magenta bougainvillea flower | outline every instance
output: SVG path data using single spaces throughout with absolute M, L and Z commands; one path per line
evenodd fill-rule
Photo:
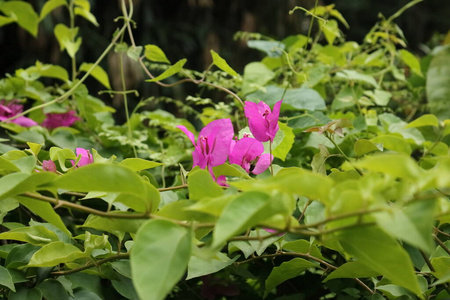
M 193 158 L 193 166 L 198 166 L 203 169 L 208 169 L 213 177 L 215 178 L 212 171 L 212 167 L 221 165 L 221 164 L 225 163 L 230 150 L 230 146 L 234 133 L 233 127 L 230 119 L 220 119 L 211 122 L 202 129 L 196 142 L 193 133 L 189 131 L 186 127 L 181 125 L 176 126 L 186 134 L 196 149 L 192 152 Z
M 41 125 L 49 129 L 52 129 L 60 127 L 69 127 L 75 122 L 80 120 L 80 119 L 77 115 L 76 117 L 76 112 L 72 110 L 69 111 L 65 113 L 50 113 L 46 114 L 46 118 L 42 123 Z
M 269 141 L 273 142 L 275 136 L 279 129 L 278 122 L 280 107 L 283 100 L 279 100 L 274 106 L 273 111 L 271 111 L 270 107 L 265 103 L 261 101 L 257 104 L 246 100 L 244 110 L 245 115 L 248 119 L 250 130 L 257 141 L 264 142 Z
M 76 162 L 72 160 L 71 162 L 75 169 L 76 168 L 81 167 L 86 165 L 89 164 L 93 163 L 93 157 L 89 150 L 87 150 L 83 148 L 76 148 L 76 153 L 77 157 L 80 156 L 82 156 L 81 157 L 76 165 L 75 163 Z
M 269 167 L 272 160 L 273 160 L 273 156 L 267 153 L 263 154 L 264 150 L 263 144 L 259 141 L 253 138 L 245 137 L 232 144 L 235 144 L 233 145 L 229 155 L 229 162 L 232 164 L 237 164 L 241 166 L 247 173 L 259 174 L 265 171 Z
M 44 160 L 42 163 L 43 170 L 46 171 L 56 173 L 57 170 L 56 167 L 55 163 L 51 160 Z
M 23 106 L 19 104 L 15 104 L 18 102 L 15 100 L 13 100 L 8 103 L 7 104 L 5 100 L 1 100 L 0 103 L 0 121 L 4 121 L 19 114 L 23 112 Z M 11 122 L 19 125 L 25 127 L 29 127 L 37 125 L 37 123 L 31 119 L 23 116 L 21 116 L 7 122 Z

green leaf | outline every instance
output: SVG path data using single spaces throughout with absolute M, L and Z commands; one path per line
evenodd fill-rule
M 215 273 L 221 270 L 234 263 L 239 257 L 239 254 L 232 259 L 228 258 L 224 253 L 218 252 L 217 255 L 208 259 L 201 258 L 193 255 L 190 259 L 188 265 L 188 273 L 186 279 L 187 280 L 210 274 Z
M 374 151 L 380 151 L 380 150 L 375 144 L 368 140 L 364 139 L 360 139 L 355 142 L 354 147 L 355 154 L 358 156 L 361 156 Z
M 89 215 L 81 227 L 87 227 L 92 228 L 103 231 L 109 232 L 119 236 L 123 233 L 127 232 L 132 233 L 136 233 L 141 225 L 146 221 L 142 219 L 129 219 L 113 218 L 103 217 L 95 215 Z M 119 213 L 118 211 L 114 213 Z
M 211 247 L 216 248 L 220 246 L 231 237 L 251 227 L 268 218 L 273 212 L 269 211 L 266 206 L 271 198 L 267 194 L 260 192 L 247 192 L 230 201 L 224 209 L 218 220 L 213 233 L 213 241 Z
M 138 196 L 142 196 L 142 191 L 145 190 L 145 182 L 133 171 L 126 167 L 118 165 L 94 163 L 73 170 L 57 178 L 52 184 L 54 187 L 76 191 L 85 192 L 95 191 L 116 192 L 130 193 Z
M 0 156 L 0 170 L 5 171 L 11 171 L 16 172 L 21 170 L 13 163 L 9 160 L 5 158 L 2 156 Z
M 42 299 L 42 295 L 41 291 L 36 288 L 32 288 L 22 287 L 17 290 L 17 292 L 13 293 L 9 293 L 9 295 L 8 300 L 40 300 Z
M 421 296 L 421 290 L 415 274 L 412 262 L 408 254 L 400 245 L 396 240 L 377 227 L 361 227 L 343 231 L 339 233 L 339 239 L 342 246 L 349 254 L 355 257 L 361 264 L 374 271 L 379 273 L 389 279 L 392 283 L 406 288 L 413 292 L 417 295 Z
M 165 54 L 161 48 L 155 45 L 150 44 L 145 46 L 145 56 L 148 60 L 152 61 L 157 62 L 167 63 L 170 64 L 170 62 L 167 58 Z
M 411 122 L 406 126 L 403 128 L 411 128 L 427 126 L 433 126 L 438 127 L 439 125 L 439 121 L 435 115 L 431 114 L 426 114 L 421 116 L 415 120 Z
M 3 16 L 0 15 L 0 27 L 1 27 L 5 25 L 9 24 L 15 21 L 15 19 L 11 17 L 7 17 Z
M 209 197 L 218 197 L 223 195 L 223 189 L 212 179 L 211 174 L 207 171 L 202 169 L 196 168 L 189 173 L 188 178 L 189 195 L 189 199 L 194 200 L 194 201 Z
M 370 141 L 377 144 L 382 144 L 383 148 L 402 153 L 411 154 L 412 150 L 410 145 L 403 137 L 396 135 L 390 134 L 386 134 L 384 135 L 380 135 L 376 137 L 371 139 Z
M 87 256 L 81 250 L 73 245 L 65 243 L 61 241 L 57 241 L 43 246 L 40 250 L 36 251 L 28 263 L 27 267 L 51 267 L 63 263 L 71 262 L 75 260 Z
M 60 50 L 62 51 L 66 49 L 70 57 L 74 58 L 80 47 L 82 39 L 81 38 L 75 39 L 78 33 L 78 27 L 73 28 L 69 28 L 65 25 L 59 22 L 54 29 L 54 33 L 60 45 Z
M 378 155 L 368 156 L 354 164 L 356 167 L 372 171 L 384 173 L 389 174 L 396 177 L 413 178 L 418 178 L 421 174 L 420 169 L 417 165 L 413 159 L 408 156 L 401 154 L 384 153 Z
M 284 161 L 287 155 L 291 149 L 294 142 L 295 136 L 293 132 L 292 128 L 288 127 L 286 124 L 279 122 L 279 131 L 278 131 L 273 143 L 272 148 L 272 155 L 275 157 L 279 158 Z M 278 144 L 276 143 L 278 135 L 279 137 L 280 135 L 281 139 L 281 140 Z
M 9 1 L 5 2 L 0 2 L 0 11 L 4 13 L 8 17 L 12 18 L 21 27 L 27 31 L 35 37 L 37 36 L 39 19 L 31 4 L 27 2 L 23 1 Z
M 163 165 L 162 163 L 155 162 L 146 160 L 139 158 L 127 158 L 125 159 L 119 163 L 119 165 L 127 167 L 134 171 L 139 171 L 143 170 L 150 169 Z
M 280 266 L 272 268 L 272 271 L 266 280 L 265 287 L 264 298 L 267 297 L 268 293 L 274 288 L 278 285 L 289 279 L 294 278 L 302 274 L 307 268 L 316 267 L 316 264 L 301 258 L 294 258 L 294 259 L 284 262 Z
M 353 81 L 366 83 L 370 85 L 371 85 L 376 88 L 379 86 L 373 76 L 367 75 L 354 70 L 344 70 L 342 71 L 337 73 L 336 76 L 338 78 L 350 81 L 351 82 L 355 82 Z
M 399 52 L 400 57 L 405 64 L 416 74 L 420 76 L 423 76 L 421 69 L 420 63 L 416 56 L 415 56 L 410 52 L 404 49 L 400 49 Z
M 9 240 L 15 240 L 29 243 L 35 245 L 42 246 L 52 242 L 59 241 L 58 236 L 53 232 L 46 228 L 42 226 L 30 226 L 28 227 L 23 227 L 14 229 L 4 232 L 0 233 L 0 239 Z
M 36 173 L 30 175 L 22 173 L 15 173 L 9 174 L 0 178 L 0 199 L 2 199 L 11 196 L 16 195 L 35 190 L 36 188 L 49 182 L 55 179 L 57 176 L 56 174 L 49 172 L 42 172 Z
M 142 50 L 142 46 L 139 46 L 137 47 L 132 46 L 128 48 L 127 52 L 127 56 L 134 60 L 135 61 L 137 61 L 140 57 Z
M 326 109 L 325 101 L 322 97 L 316 90 L 308 88 L 287 89 L 285 94 L 285 89 L 274 85 L 266 86 L 264 90 L 259 90 L 255 92 L 248 95 L 247 100 L 254 102 L 263 101 L 269 105 L 269 106 L 273 105 L 283 97 L 283 106 L 291 107 L 291 109 L 316 111 L 314 110 L 322 110 Z
M 104 69 L 100 66 L 96 65 L 92 70 L 90 74 L 92 76 L 98 81 L 105 87 L 108 89 L 111 89 L 110 83 L 108 75 Z M 89 72 L 94 65 L 95 64 L 89 63 L 84 63 L 86 62 L 82 63 L 79 69 L 80 71 L 85 72 Z
M 34 253 L 40 249 L 40 248 L 41 247 L 30 244 L 21 244 L 23 245 L 18 245 L 16 246 L 11 250 L 6 258 L 5 262 L 5 266 L 9 269 L 16 269 L 22 266 L 27 264 Z
M 226 176 L 244 178 L 249 179 L 251 178 L 247 172 L 240 166 L 235 164 L 230 164 L 226 163 L 221 165 L 213 167 L 213 171 L 215 176 L 217 177 L 221 175 L 225 175 Z
M 15 288 L 10 272 L 5 267 L 1 266 L 0 267 L 0 285 L 4 286 L 8 288 L 14 292 L 16 291 Z
M 267 66 L 260 62 L 251 62 L 245 66 L 244 71 L 243 77 L 242 92 L 245 95 L 251 92 L 253 92 L 261 88 L 269 81 L 275 76 L 275 73 L 270 70 Z M 272 104 L 266 103 L 270 106 Z
M 391 93 L 383 90 L 377 89 L 376 89 L 373 91 L 369 90 L 364 92 L 364 94 L 373 100 L 373 102 L 379 106 L 386 106 L 389 102 L 392 95 Z
M 323 259 L 322 255 L 320 251 L 316 245 L 312 244 L 309 241 L 301 239 L 299 240 L 293 241 L 283 244 L 282 248 L 288 251 L 290 251 L 298 253 L 309 254 L 313 256 L 318 258 Z
M 34 69 L 43 77 L 47 77 L 56 78 L 62 80 L 66 83 L 69 79 L 68 71 L 64 68 L 60 66 L 48 64 L 42 64 L 38 62 L 36 62 L 36 67 L 31 67 L 33 71 Z
M 89 11 L 81 7 L 75 7 L 74 11 L 75 15 L 78 15 L 82 17 L 90 22 L 94 25 L 98 27 L 99 25 L 97 21 L 95 16 Z
M 234 77 L 238 75 L 235 70 L 232 69 L 224 59 L 217 54 L 214 50 L 210 50 L 213 60 L 213 64 L 215 65 L 223 71 Z
M 281 51 L 285 49 L 285 44 L 282 43 L 278 41 L 253 40 L 249 40 L 246 45 L 250 48 L 256 49 L 262 51 L 266 53 L 268 57 L 279 57 L 284 53 Z
M 187 59 L 183 59 L 181 60 L 180 60 L 176 63 L 170 67 L 160 75 L 155 78 L 148 80 L 145 81 L 150 82 L 160 81 L 165 79 L 175 74 L 180 72 L 185 63 L 186 63 Z
M 191 237 L 189 232 L 184 228 L 171 222 L 163 220 L 149 220 L 139 229 L 131 252 L 130 259 L 133 283 L 139 296 L 143 299 L 150 300 L 163 300 L 176 284 L 183 276 L 188 265 L 191 249 Z
M 352 261 L 344 264 L 339 267 L 328 275 L 323 282 L 326 282 L 332 279 L 341 278 L 361 278 L 376 277 L 381 275 L 381 273 L 374 271 L 367 267 L 359 261 Z
M 42 292 L 42 296 L 47 300 L 70 300 L 69 295 L 61 282 L 57 280 L 53 279 L 48 279 L 43 282 L 36 287 Z
M 66 227 L 59 214 L 58 215 L 50 204 L 46 202 L 42 202 L 38 200 L 26 197 L 17 196 L 15 197 L 18 201 L 32 212 L 46 221 L 51 224 L 58 228 L 63 232 L 69 236 L 71 236 L 71 233 Z
M 56 8 L 63 5 L 67 6 L 67 1 L 65 0 L 48 0 L 44 5 L 41 10 L 39 18 L 39 21 L 43 20 L 48 14 Z
M 431 113 L 437 116 L 440 121 L 443 121 L 450 118 L 450 111 L 448 108 L 448 99 L 450 99 L 450 47 L 447 47 L 434 56 L 432 59 L 427 72 L 426 81 L 426 92 L 429 108 Z

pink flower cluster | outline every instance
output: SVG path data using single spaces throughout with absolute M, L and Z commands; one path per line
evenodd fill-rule
M 76 121 L 81 119 L 75 115 L 75 111 L 71 110 L 65 113 L 50 113 L 46 114 L 46 118 L 41 124 L 45 128 L 52 129 L 60 127 L 69 127 Z M 19 114 L 23 112 L 23 106 L 16 103 L 19 101 L 15 100 L 6 103 L 6 100 L 0 100 L 0 121 L 4 121 Z M 29 118 L 21 116 L 9 121 L 24 127 L 29 127 L 33 126 L 38 125 L 35 121 Z
M 212 176 L 219 184 L 224 185 L 226 184 L 225 176 L 220 176 L 216 179 L 211 168 L 225 163 L 228 157 L 229 163 L 240 165 L 247 173 L 259 174 L 265 171 L 271 164 L 273 157 L 268 153 L 264 153 L 264 147 L 262 143 L 268 141 L 272 142 L 276 134 L 279 129 L 278 124 L 279 113 L 282 99 L 274 105 L 273 112 L 265 102 L 254 103 L 246 101 L 244 109 L 245 115 L 248 119 L 250 130 L 254 138 L 247 135 L 238 140 L 234 138 L 234 130 L 230 119 L 220 119 L 211 122 L 202 129 L 196 142 L 193 132 L 192 134 L 185 126 L 176 126 L 188 136 L 195 148 L 192 154 L 193 158 L 193 166 L 198 166 L 203 169 L 208 169 Z

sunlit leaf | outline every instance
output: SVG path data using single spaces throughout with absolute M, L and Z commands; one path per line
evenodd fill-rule
M 181 60 L 180 60 L 176 63 L 163 72 L 163 73 L 156 77 L 145 81 L 150 82 L 160 81 L 172 76 L 178 73 L 182 70 L 182 68 L 187 61 L 187 59 L 183 59 Z
M 228 64 L 228 63 L 213 50 L 210 50 L 213 60 L 213 64 L 215 65 L 223 71 L 234 77 L 238 75 Z
M 96 65 L 92 70 L 90 74 L 92 76 L 97 80 L 105 87 L 108 89 L 111 89 L 110 83 L 108 75 L 104 69 L 100 66 Z M 92 68 L 94 64 L 90 63 L 84 63 L 86 62 L 82 63 L 80 67 L 80 71 L 85 72 L 89 72 L 91 68 Z

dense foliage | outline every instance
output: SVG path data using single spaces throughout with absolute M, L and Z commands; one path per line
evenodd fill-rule
M 158 45 L 137 45 L 133 37 L 133 2 L 121 1 L 123 15 L 116 19 L 118 28 L 98 61 L 78 63 L 77 55 L 84 43 L 76 25 L 82 19 L 99 26 L 87 0 L 48 0 L 38 12 L 26 1 L 0 1 L 0 27 L 13 22 L 35 37 L 40 23 L 56 9 L 67 10 L 70 20 L 54 25 L 54 33 L 62 51 L 72 59 L 71 69 L 39 61 L 0 80 L 0 125 L 4 130 L 0 140 L 0 241 L 0 290 L 2 299 L 396 299 L 448 299 L 450 295 L 450 109 L 450 47 L 443 43 L 421 59 L 405 49 L 406 45 L 401 29 L 394 23 L 397 17 L 420 0 L 413 1 L 388 18 L 382 16 L 361 43 L 346 40 L 339 28 L 350 26 L 334 6 L 317 6 L 309 11 L 297 6 L 288 13 L 311 16 L 309 35 L 288 36 L 280 42 L 256 33 L 238 32 L 235 36 L 265 55 L 262 60 L 249 62 L 240 75 L 217 53 L 211 49 L 212 65 L 202 72 L 184 68 L 186 58 L 172 63 Z M 142 99 L 131 111 L 127 97 L 140 92 L 127 89 L 125 71 L 116 74 L 124 89 L 112 91 L 109 77 L 100 64 L 108 53 L 116 53 L 121 65 L 131 60 L 146 72 L 148 84 L 174 89 L 181 84 L 196 84 L 199 92 L 184 99 L 157 97 Z M 126 117 L 124 124 L 116 124 L 113 108 L 105 104 L 84 82 L 91 76 L 106 88 L 101 93 L 120 97 Z M 224 103 L 205 97 L 211 89 L 227 94 Z M 152 109 L 155 103 L 171 103 L 173 110 Z

